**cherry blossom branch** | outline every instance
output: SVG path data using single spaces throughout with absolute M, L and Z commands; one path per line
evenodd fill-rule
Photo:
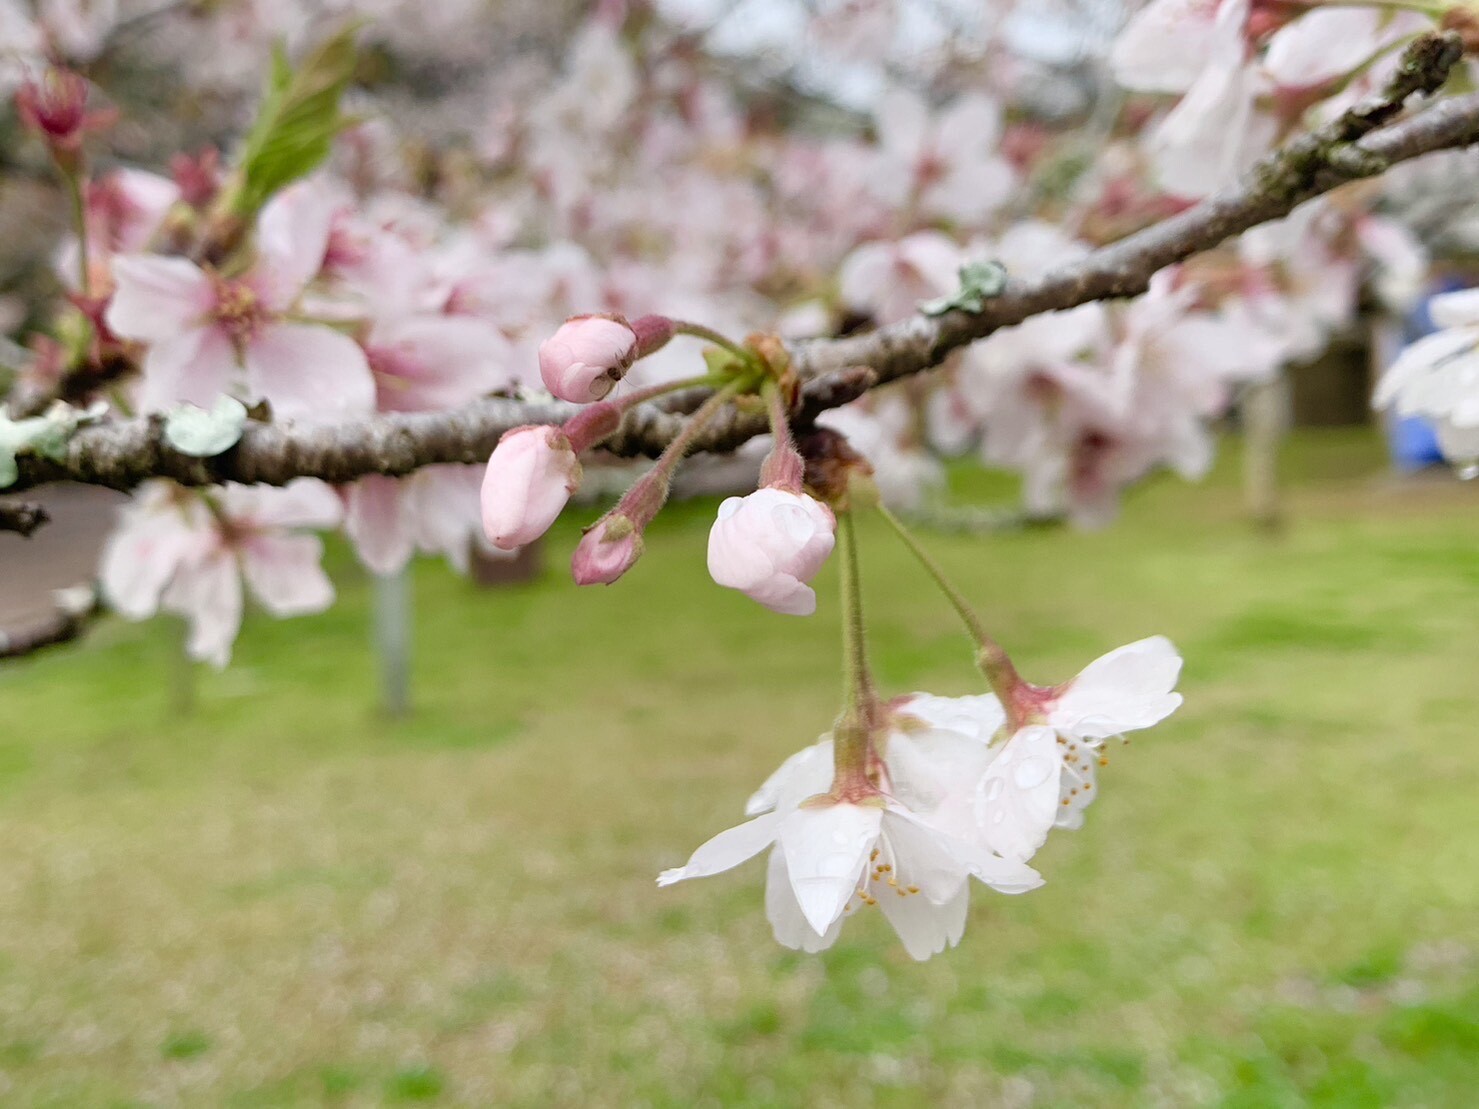
M 876 386 L 938 366 L 952 351 L 1034 316 L 1094 301 L 1139 295 L 1155 273 L 1260 224 L 1281 218 L 1308 199 L 1424 154 L 1479 143 L 1479 92 L 1446 98 L 1406 120 L 1390 122 L 1412 95 L 1436 92 L 1457 59 L 1457 37 L 1425 35 L 1409 46 L 1388 88 L 1348 110 L 1331 124 L 1291 142 L 1253 167 L 1241 184 L 1035 280 L 1010 282 L 979 311 L 924 315 L 855 336 L 792 343 L 792 365 L 802 380 L 798 424 L 850 401 Z M 166 446 L 161 418 L 112 419 L 76 432 L 59 460 L 26 455 L 18 459 L 19 478 L 9 491 L 19 491 L 47 481 L 70 480 L 127 490 L 152 477 L 167 477 L 187 486 L 231 481 L 282 484 L 302 475 L 341 483 L 368 474 L 403 475 L 430 464 L 483 462 L 505 430 L 532 423 L 560 423 L 576 411 L 572 405 L 488 398 L 457 410 L 439 413 L 395 413 L 320 425 L 250 424 L 238 445 L 213 459 L 182 455 Z M 635 407 L 603 449 L 620 456 L 657 456 L 682 431 L 683 419 L 655 404 Z M 764 411 L 726 409 L 694 438 L 690 452 L 728 451 L 769 430 Z

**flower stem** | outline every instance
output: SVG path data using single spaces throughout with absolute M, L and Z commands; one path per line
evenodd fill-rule
M 643 403 L 681 390 L 721 384 L 713 375 L 707 373 L 638 389 L 616 398 L 615 403 L 624 411 Z
M 840 576 L 845 670 L 844 679 L 844 704 L 849 708 L 862 708 L 872 700 L 873 682 L 866 654 L 865 624 L 862 607 L 861 584 L 854 517 L 850 509 L 838 513 L 838 528 L 842 551 Z
M 774 445 L 762 464 L 760 475 L 761 486 L 782 489 L 795 493 L 802 492 L 805 474 L 805 462 L 797 450 L 790 424 L 790 415 L 779 384 L 773 379 L 767 379 L 762 386 L 762 394 L 765 399 Z
M 844 709 L 833 731 L 834 749 L 834 794 L 842 798 L 869 789 L 869 750 L 876 698 L 867 656 L 854 516 L 850 509 L 838 513 L 838 528 L 842 552 L 840 578 L 844 659 Z
M 69 196 L 72 216 L 78 240 L 79 291 L 83 297 L 90 297 L 89 238 L 86 222 L 85 208 L 80 171 L 62 169 L 61 173 Z
M 674 319 L 672 321 L 675 333 L 682 334 L 701 339 L 726 350 L 742 360 L 747 365 L 753 365 L 754 357 L 752 352 L 713 329 L 698 323 Z
M 730 381 L 711 395 L 692 413 L 679 432 L 667 446 L 657 460 L 653 471 L 670 472 L 685 455 L 697 437 L 713 418 L 741 389 L 741 382 Z
M 1005 705 L 1009 704 L 1009 693 L 1020 684 L 1020 679 L 1009 657 L 997 641 L 987 633 L 979 616 L 962 594 L 947 577 L 941 567 L 900 520 L 880 501 L 877 505 L 878 511 L 949 601 L 977 647 L 977 663 L 994 691 Z

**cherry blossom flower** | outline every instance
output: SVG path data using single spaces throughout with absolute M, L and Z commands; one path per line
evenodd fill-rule
M 838 278 L 841 297 L 850 308 L 870 314 L 879 323 L 894 322 L 914 314 L 920 301 L 953 293 L 958 285 L 958 269 L 962 259 L 961 251 L 949 238 L 938 232 L 920 231 L 893 242 L 872 242 L 861 245 L 844 260 Z
M 143 619 L 161 610 L 184 616 L 191 627 L 186 649 L 190 657 L 224 668 L 240 626 L 243 604 L 242 581 L 270 615 L 285 617 L 322 611 L 332 603 L 335 591 L 320 565 L 322 545 L 318 538 L 301 530 L 333 527 L 340 521 L 340 503 L 329 487 L 314 479 L 297 479 L 281 489 L 229 485 L 202 495 L 162 481 L 147 486 L 124 511 L 121 527 L 110 539 L 101 559 L 100 579 L 104 595 L 120 613 L 131 619 Z
M 268 400 L 278 415 L 299 419 L 319 419 L 371 410 L 375 386 L 364 352 L 351 338 L 328 326 L 293 320 L 291 310 L 322 264 L 328 240 L 331 200 L 314 182 L 286 189 L 264 208 L 257 226 L 257 260 L 243 275 L 228 277 L 183 258 L 146 254 L 116 257 L 113 264 L 117 288 L 105 318 L 118 336 L 148 344 L 139 402 L 147 409 L 160 411 L 182 401 L 206 407 L 224 392 L 245 401 Z
M 716 583 L 739 590 L 773 611 L 793 615 L 810 615 L 816 611 L 816 595 L 808 584 L 831 554 L 835 541 L 836 521 L 829 507 L 803 493 L 765 487 L 746 496 L 728 498 L 721 504 L 708 541 L 708 569 Z
M 1442 453 L 1459 468 L 1460 477 L 1479 477 L 1479 289 L 1469 289 L 1437 295 L 1428 303 L 1431 316 L 1439 330 L 1409 345 L 1380 379 L 1372 402 L 1379 408 L 1392 408 L 1400 416 L 1418 416 L 1432 421 Z
M 481 541 L 479 492 L 484 474 L 481 466 L 440 465 L 424 467 L 406 478 L 392 478 L 371 474 L 343 488 L 345 528 L 361 561 L 373 573 L 384 576 L 398 572 L 416 551 L 442 555 L 459 573 L 467 571 L 473 544 Z
M 913 958 L 921 961 L 959 942 L 965 928 L 970 876 L 1003 893 L 1021 893 L 1041 885 L 1041 877 L 1024 863 L 1009 861 L 951 832 L 951 823 L 934 817 L 951 811 L 950 799 L 984 767 L 986 750 L 975 738 L 939 729 L 921 734 L 890 736 L 886 749 L 882 793 L 875 802 L 844 803 L 826 795 L 833 778 L 832 740 L 828 737 L 788 758 L 752 798 L 745 811 L 754 819 L 721 833 L 698 848 L 684 866 L 662 872 L 658 885 L 722 873 L 771 847 L 764 903 L 778 943 L 812 953 L 833 945 L 846 918 L 866 906 L 879 906 Z
M 896 88 L 883 97 L 876 114 L 881 149 L 878 169 L 870 179 L 886 201 L 899 207 L 915 201 L 923 214 L 974 226 L 980 223 L 1007 200 L 1015 186 L 1017 177 L 1011 166 L 997 151 L 1002 134 L 1000 105 L 980 93 L 964 94 L 933 117 L 929 107 L 915 92 Z
M 1098 749 L 1107 738 L 1154 726 L 1182 704 L 1182 695 L 1173 692 L 1182 662 L 1170 641 L 1157 635 L 1122 647 L 1092 662 L 1075 678 L 1056 687 L 1037 687 L 1024 682 L 1010 694 L 1016 726 L 1013 731 L 1006 711 L 994 694 L 952 699 L 918 693 L 895 704 L 895 717 L 914 717 L 926 728 L 948 727 L 989 745 L 992 757 L 974 787 L 974 819 L 985 844 L 1004 857 L 1025 861 L 1033 856 L 1054 826 L 1076 828 L 1082 824 L 1082 811 L 1096 795 L 1095 766 L 1100 757 Z

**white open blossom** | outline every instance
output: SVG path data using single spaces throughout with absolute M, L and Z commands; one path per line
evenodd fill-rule
M 970 833 L 969 788 L 984 770 L 990 754 L 976 738 L 944 729 L 928 729 L 915 734 L 894 733 L 887 739 L 881 794 L 852 804 L 827 795 L 834 773 L 833 746 L 829 736 L 791 757 L 763 784 L 747 805 L 748 822 L 720 833 L 697 849 L 685 866 L 662 872 L 659 885 L 725 872 L 773 845 L 768 864 L 766 910 L 778 943 L 813 953 L 834 943 L 846 917 L 866 906 L 879 906 L 913 958 L 922 960 L 959 942 L 965 927 L 970 876 L 1003 893 L 1020 893 L 1041 885 L 1041 877 L 1024 863 L 1005 859 L 959 833 Z
M 948 698 L 919 693 L 901 702 L 897 711 L 929 728 L 951 727 L 988 745 L 991 758 L 974 788 L 973 804 L 978 833 L 986 845 L 1004 857 L 1026 861 L 1039 849 L 1053 827 L 1080 828 L 1083 810 L 1097 794 L 1096 769 L 1104 739 L 1147 728 L 1168 717 L 1183 701 L 1174 691 L 1182 660 L 1169 640 L 1158 635 L 1123 646 L 1094 661 L 1069 682 L 1049 689 L 1023 685 L 1018 701 L 1019 728 L 1009 732 L 1007 714 L 996 695 Z
M 1373 403 L 1379 408 L 1394 408 L 1399 415 L 1422 417 L 1431 420 L 1444 456 L 1456 465 L 1464 478 L 1479 476 L 1479 288 L 1437 295 L 1430 303 L 1431 319 L 1441 329 L 1416 341 L 1404 350 L 1378 383 Z

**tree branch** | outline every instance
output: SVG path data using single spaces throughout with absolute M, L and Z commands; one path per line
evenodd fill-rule
M 1479 142 L 1479 92 L 1445 99 L 1409 119 L 1390 123 L 1411 95 L 1436 91 L 1459 56 L 1456 36 L 1433 34 L 1413 42 L 1388 87 L 1314 133 L 1297 138 L 1256 165 L 1239 184 L 1203 201 L 1192 208 L 1031 281 L 1012 281 L 980 311 L 924 316 L 851 337 L 791 343 L 792 362 L 802 379 L 803 419 L 848 402 L 875 386 L 935 367 L 954 350 L 1036 315 L 1145 292 L 1154 273 L 1256 226 L 1285 216 L 1301 203 L 1353 180 L 1377 175 L 1400 161 Z M 341 483 L 367 474 L 404 475 L 428 464 L 484 462 L 504 431 L 523 424 L 561 422 L 576 411 L 571 405 L 490 398 L 446 413 L 388 414 L 323 425 L 250 425 L 239 444 L 216 458 L 200 459 L 179 454 L 164 444 L 160 417 L 113 420 L 77 430 L 60 462 L 29 455 L 19 458 L 18 491 L 47 481 L 72 480 L 127 490 L 155 475 L 189 485 L 235 482 L 281 484 L 303 475 Z M 682 418 L 649 403 L 631 411 L 604 449 L 622 456 L 657 455 L 677 433 Z M 727 451 L 768 430 L 764 414 L 729 409 L 696 439 L 694 451 Z

